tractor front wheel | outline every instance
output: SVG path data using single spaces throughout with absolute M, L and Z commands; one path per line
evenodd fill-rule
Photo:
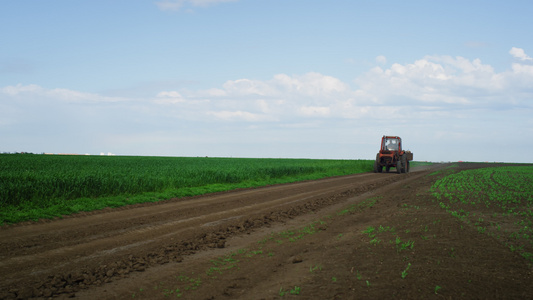
M 376 156 L 376 157 L 374 165 L 374 173 L 382 173 L 382 169 L 383 167 L 380 163 L 380 157 L 379 152 Z
M 382 168 L 383 168 L 380 164 L 378 160 L 376 160 L 374 164 L 374 173 L 382 173 Z

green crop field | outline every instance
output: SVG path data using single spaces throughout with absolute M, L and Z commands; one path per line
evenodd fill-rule
M 533 263 L 533 166 L 513 166 L 511 167 L 493 167 L 468 170 L 448 175 L 435 183 L 431 189 L 440 206 L 455 217 L 470 225 L 475 226 L 480 233 L 487 234 L 499 240 L 511 249 L 511 251 L 516 251 Z
M 183 197 L 236 189 L 323 178 L 372 171 L 373 160 L 274 159 L 228 158 L 150 157 L 118 156 L 77 156 L 14 154 L 0 154 L 0 224 L 57 217 L 82 211 L 88 211 L 137 203 L 158 201 L 178 197 Z

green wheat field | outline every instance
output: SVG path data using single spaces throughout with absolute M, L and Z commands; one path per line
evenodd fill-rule
M 172 198 L 192 196 L 237 189 L 308 180 L 372 171 L 373 160 L 275 159 L 249 158 L 168 157 L 122 156 L 45 155 L 27 154 L 0 154 L 0 224 L 15 223 L 24 221 L 58 217 L 84 211 L 89 211 L 138 203 L 161 201 Z

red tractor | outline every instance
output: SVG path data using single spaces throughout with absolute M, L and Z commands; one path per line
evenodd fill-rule
M 410 168 L 409 164 L 413 159 L 413 153 L 410 151 L 404 151 L 402 147 L 402 142 L 400 137 L 396 136 L 382 136 L 381 148 L 379 152 L 376 156 L 376 160 L 374 164 L 374 172 L 379 173 L 383 171 L 384 166 L 387 172 L 389 172 L 391 167 L 395 167 L 398 174 L 403 173 L 408 173 Z

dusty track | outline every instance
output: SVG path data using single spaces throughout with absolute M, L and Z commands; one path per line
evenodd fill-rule
M 437 177 L 427 175 L 448 165 L 435 165 L 431 167 L 414 169 L 408 174 L 361 174 L 223 193 L 81 214 L 57 220 L 8 226 L 0 229 L 0 299 L 26 298 L 73 297 L 84 299 L 165 298 L 178 296 L 183 299 L 278 299 L 294 297 L 301 299 L 353 299 L 453 297 L 480 298 L 527 298 L 533 294 L 531 269 L 522 258 L 493 240 L 463 226 L 427 199 L 427 191 Z M 393 226 L 402 232 L 402 237 L 416 239 L 416 251 L 403 257 L 385 247 L 370 247 L 362 231 L 369 226 Z M 272 236 L 271 232 L 283 232 L 307 225 L 319 219 L 328 220 L 316 233 L 304 239 L 289 243 L 273 240 L 260 246 L 257 242 Z M 231 270 L 213 274 L 213 260 L 247 249 Z M 341 208 L 362 203 L 371 196 L 379 200 L 371 207 L 342 217 L 332 218 Z M 281 295 L 280 288 L 300 286 L 305 293 L 295 296 L 288 293 Z M 406 267 L 405 258 L 414 264 L 407 279 L 401 279 L 399 275 Z M 428 230 L 436 239 L 422 240 L 420 235 L 428 235 Z M 450 247 L 461 254 L 450 258 Z M 438 285 L 444 287 L 438 295 L 432 290 Z M 474 168 L 480 165 L 466 165 L 462 168 Z M 417 207 L 408 212 L 405 207 Z
M 408 177 L 395 174 L 359 174 L 308 182 L 297 183 L 184 199 L 175 199 L 156 204 L 135 206 L 119 209 L 77 215 L 61 220 L 12 226 L 0 229 L 0 272 L 2 280 L 0 289 L 7 292 L 4 297 L 17 295 L 23 298 L 34 296 L 50 296 L 55 294 L 74 293 L 82 288 L 101 284 L 137 271 L 143 271 L 148 267 L 174 261 L 181 261 L 183 256 L 208 248 L 223 248 L 227 238 L 233 235 L 322 208 L 346 197 L 353 196 Z

